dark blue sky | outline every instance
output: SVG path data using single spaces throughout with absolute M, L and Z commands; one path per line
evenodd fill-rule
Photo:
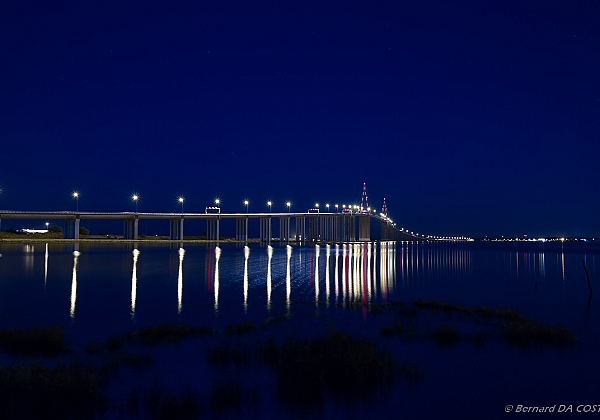
M 343 203 L 360 200 L 362 182 L 367 182 L 371 203 L 380 209 L 384 197 L 397 224 L 421 233 L 438 235 L 577 235 L 600 236 L 600 164 L 600 2 L 482 1 L 251 1 L 129 2 L 7 1 L 0 3 L 0 136 L 1 140 L 0 209 L 29 210 L 73 210 L 72 190 L 81 191 L 80 210 L 131 211 L 130 193 L 140 193 L 139 211 L 178 211 L 177 195 L 186 196 L 185 211 L 201 211 L 218 196 L 225 212 L 244 211 L 242 199 L 250 199 L 250 210 L 263 211 L 268 198 L 274 200 L 274 210 L 283 210 L 286 199 L 299 211 L 317 202 Z

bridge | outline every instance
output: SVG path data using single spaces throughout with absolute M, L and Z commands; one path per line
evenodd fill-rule
M 170 240 L 184 240 L 184 220 L 205 219 L 207 224 L 206 235 L 207 240 L 219 241 L 221 220 L 235 219 L 235 240 L 240 241 L 249 241 L 249 220 L 259 219 L 259 241 L 269 242 L 273 240 L 272 224 L 274 219 L 279 220 L 279 241 L 284 242 L 296 241 L 339 242 L 370 241 L 374 239 L 411 241 L 427 239 L 424 235 L 420 235 L 398 228 L 389 216 L 385 197 L 383 201 L 383 206 L 380 213 L 368 206 L 366 183 L 363 183 L 361 205 L 343 205 L 340 213 L 336 204 L 335 211 L 330 212 L 328 203 L 324 212 L 317 205 L 306 212 L 289 212 L 291 203 L 287 202 L 288 212 L 280 213 L 222 213 L 217 199 L 215 207 L 206 207 L 205 213 L 183 213 L 183 197 L 178 198 L 182 206 L 182 213 L 137 213 L 137 193 L 132 198 L 136 203 L 136 212 L 93 212 L 67 211 L 16 211 L 0 210 L 0 222 L 4 219 L 64 220 L 64 238 L 69 239 L 79 239 L 80 231 L 80 222 L 85 219 L 108 220 L 118 219 L 123 220 L 123 239 L 139 240 L 138 228 L 140 220 L 170 220 Z M 380 238 L 373 238 L 371 234 L 371 223 L 379 223 Z M 78 200 L 79 195 L 76 191 L 72 196 Z M 292 231 L 292 219 L 295 223 Z
M 0 219 L 37 220 L 64 220 L 64 238 L 69 239 L 79 239 L 80 220 L 123 220 L 123 235 L 125 239 L 138 240 L 138 225 L 140 220 L 168 220 L 170 225 L 170 240 L 184 240 L 184 220 L 205 219 L 207 226 L 206 232 L 207 240 L 218 241 L 220 237 L 220 225 L 223 220 L 235 219 L 235 239 L 239 241 L 249 241 L 249 220 L 259 219 L 259 241 L 270 242 L 273 238 L 272 227 L 274 219 L 279 221 L 279 242 L 300 241 L 347 242 L 360 241 L 369 241 L 373 239 L 390 240 L 421 240 L 425 238 L 398 229 L 387 215 L 364 210 L 344 208 L 342 212 L 324 212 L 311 210 L 307 212 L 263 213 L 171 213 L 53 211 L 16 211 L 0 210 Z M 380 224 L 380 238 L 371 238 L 371 226 L 373 222 Z

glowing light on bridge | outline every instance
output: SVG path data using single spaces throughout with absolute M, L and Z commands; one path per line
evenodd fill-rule
M 179 196 L 177 201 L 181 204 L 181 212 L 183 215 L 183 210 L 184 198 L 183 196 Z
M 72 194 L 72 196 L 76 201 L 76 210 L 78 213 L 78 203 L 79 197 L 80 195 L 78 191 L 74 191 Z
M 134 203 L 135 203 L 135 211 L 137 214 L 138 210 L 138 202 L 139 198 L 140 198 L 138 194 L 134 193 L 131 198 Z

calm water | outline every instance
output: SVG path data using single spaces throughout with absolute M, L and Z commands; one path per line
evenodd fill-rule
M 0 328 L 60 325 L 65 328 L 69 345 L 80 347 L 91 340 L 99 340 L 141 327 L 167 323 L 183 323 L 218 327 L 248 319 L 258 322 L 269 315 L 289 313 L 298 325 L 309 324 L 313 330 L 334 324 L 380 340 L 377 317 L 366 309 L 346 309 L 339 303 L 359 301 L 364 303 L 437 299 L 470 306 L 483 305 L 512 308 L 545 322 L 566 324 L 581 340 L 576 350 L 543 349 L 526 352 L 498 343 L 488 344 L 483 351 L 462 343 L 450 350 L 441 350 L 429 343 L 407 344 L 397 340 L 386 343 L 400 360 L 413 359 L 422 365 L 427 377 L 419 386 L 395 389 L 403 397 L 369 408 L 369 412 L 396 410 L 411 419 L 431 416 L 504 417 L 504 405 L 598 404 L 597 396 L 590 390 L 589 383 L 595 382 L 600 371 L 596 356 L 599 350 L 600 320 L 597 302 L 589 294 L 581 259 L 585 261 L 593 285 L 600 294 L 600 246 L 591 243 L 405 243 L 388 242 L 324 246 L 248 245 L 222 244 L 217 247 L 200 244 L 108 244 L 96 243 L 66 244 L 0 244 Z M 429 404 L 433 395 L 439 404 Z M 480 395 L 472 401 L 471 394 Z

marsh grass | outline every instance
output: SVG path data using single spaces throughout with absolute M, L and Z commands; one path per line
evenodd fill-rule
M 438 346 L 445 347 L 453 346 L 461 340 L 461 336 L 459 331 L 451 324 L 447 324 L 439 328 L 428 331 L 428 337 L 436 342 Z
M 280 346 L 271 339 L 261 345 L 262 358 L 270 364 L 277 376 L 278 388 L 278 397 L 280 402 L 293 407 L 320 406 L 323 402 L 326 392 L 335 397 L 351 400 L 357 397 L 369 397 L 376 391 L 391 383 L 395 369 L 391 353 L 386 350 L 380 350 L 373 341 L 355 337 L 332 328 L 329 333 L 309 340 L 298 339 L 293 335 L 288 336 Z
M 196 327 L 184 325 L 157 325 L 159 326 L 145 328 L 128 333 L 122 336 L 122 340 L 152 346 L 165 342 L 172 343 L 176 343 L 190 336 L 202 336 L 211 335 L 215 333 L 214 329 L 206 327 Z
M 271 325 L 275 323 L 278 323 L 283 321 L 289 319 L 289 315 L 287 314 L 278 314 L 280 315 L 272 316 L 268 317 L 261 322 L 261 326 L 263 330 L 264 329 Z
M 106 409 L 106 399 L 101 396 L 95 374 L 90 367 L 76 364 L 67 367 L 63 365 L 50 368 L 37 363 L 23 366 L 0 366 L 0 415 L 1 419 L 48 418 L 75 418 L 80 419 L 91 418 L 98 413 L 103 413 Z
M 227 326 L 225 330 L 228 335 L 242 335 L 250 332 L 255 330 L 255 325 L 253 322 L 247 321 L 249 322 L 240 322 L 236 324 L 231 324 Z
M 0 348 L 9 353 L 30 356 L 39 356 L 54 357 L 69 350 L 64 346 L 64 332 L 61 326 L 49 326 L 51 327 L 33 328 L 26 331 L 19 329 L 8 329 L 0 330 Z
M 145 391 L 143 399 L 143 408 L 144 414 L 139 418 L 147 418 L 155 420 L 172 419 L 182 420 L 193 419 L 197 419 L 202 412 L 202 408 L 199 396 L 190 389 L 185 390 L 181 395 L 179 395 L 163 389 L 156 384 L 150 389 Z M 130 405 L 135 414 L 136 395 L 130 396 L 131 401 Z
M 569 347 L 575 344 L 577 340 L 573 333 L 563 325 L 548 325 L 538 321 L 528 320 L 521 320 L 521 321 L 509 323 L 504 326 L 504 338 L 507 343 L 511 344 L 515 344 L 520 346 L 526 348 L 535 343 L 539 345 L 546 344 L 552 344 L 561 347 Z
M 232 364 L 238 366 L 246 366 L 250 364 L 254 352 L 244 345 L 238 342 L 235 346 L 226 341 L 222 343 L 210 348 L 206 352 L 206 359 L 209 364 L 216 367 L 225 368 Z

